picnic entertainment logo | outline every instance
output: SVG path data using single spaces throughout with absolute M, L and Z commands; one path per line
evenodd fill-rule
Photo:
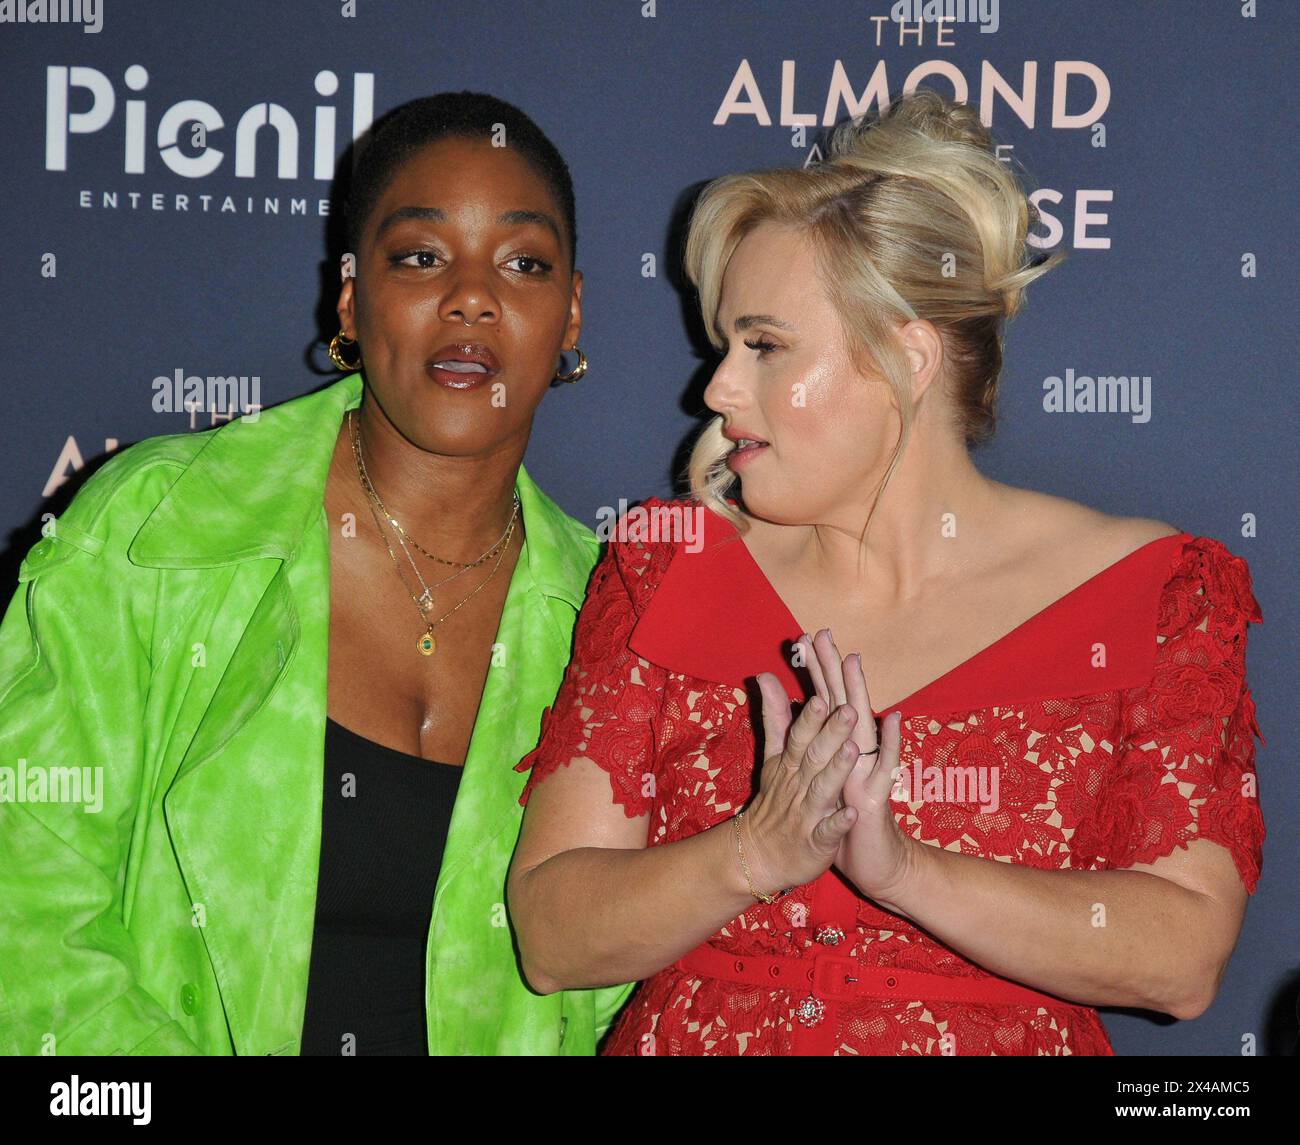
M 75 204 L 84 210 L 324 218 L 329 213 L 328 184 L 334 177 L 338 156 L 348 141 L 339 141 L 339 108 L 332 102 L 309 102 L 298 92 L 290 104 L 262 101 L 224 111 L 204 100 L 165 89 L 161 95 L 149 71 L 141 64 L 127 66 L 118 86 L 108 74 L 93 67 L 52 65 L 46 69 L 45 171 L 73 174 L 78 168 L 78 151 L 88 137 L 101 135 L 120 143 L 123 175 L 156 179 L 152 186 L 133 177 L 116 186 L 77 187 Z M 351 141 L 363 134 L 373 121 L 374 74 L 360 71 L 351 75 Z M 315 75 L 314 94 L 326 101 L 347 95 L 336 72 L 324 68 Z M 232 132 L 226 116 L 236 116 Z M 189 181 L 178 189 L 175 178 Z

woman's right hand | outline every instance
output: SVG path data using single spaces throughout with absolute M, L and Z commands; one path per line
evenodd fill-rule
M 859 747 L 848 739 L 858 720 L 857 712 L 847 704 L 830 713 L 821 699 L 814 696 L 792 721 L 789 699 L 778 677 L 771 673 L 759 673 L 757 679 L 762 698 L 763 758 L 759 792 L 750 804 L 740 825 L 745 854 L 755 889 L 771 894 L 815 880 L 832 864 L 842 840 L 856 821 L 857 809 L 842 805 L 842 790 L 858 758 Z

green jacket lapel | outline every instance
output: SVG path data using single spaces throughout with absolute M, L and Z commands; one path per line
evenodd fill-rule
M 202 907 L 203 931 L 237 1053 L 291 1052 L 300 1032 L 307 985 L 319 858 L 324 728 L 327 706 L 329 542 L 322 495 L 337 432 L 346 410 L 361 403 L 361 377 L 357 375 L 214 433 L 151 514 L 127 551 L 134 564 L 177 570 L 212 569 L 185 646 L 203 645 L 208 671 L 221 673 L 210 693 L 196 669 L 174 727 L 168 757 L 180 756 L 164 804 L 168 827 L 191 900 Z M 461 877 L 485 878 L 488 897 L 504 876 L 519 822 L 517 760 L 531 748 L 541 710 L 552 700 L 568 659 L 571 630 L 598 547 L 595 537 L 565 515 L 519 467 L 517 482 L 526 540 L 507 595 L 497 639 L 500 663 L 490 670 L 465 765 L 436 892 L 431 945 L 448 955 L 448 971 L 430 987 L 453 997 L 474 989 L 472 980 L 455 978 L 456 954 L 482 949 L 481 920 L 442 910 L 445 890 Z M 458 1012 L 433 997 L 430 1016 Z

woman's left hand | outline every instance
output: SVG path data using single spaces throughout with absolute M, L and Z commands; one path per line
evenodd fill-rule
M 900 758 L 901 714 L 894 712 L 882 720 L 878 753 L 859 757 L 843 788 L 844 803 L 857 811 L 857 818 L 840 846 L 834 865 L 867 897 L 886 907 L 910 881 L 918 844 L 898 828 L 889 800 Z M 828 628 L 813 635 L 806 659 L 817 693 L 831 710 L 847 701 L 858 714 L 858 722 L 850 737 L 860 752 L 870 752 L 878 746 L 876 726 L 859 654 L 855 653 L 842 660 Z

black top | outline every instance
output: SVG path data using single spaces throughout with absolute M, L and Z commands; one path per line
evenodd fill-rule
M 426 952 L 434 893 L 462 768 L 401 752 L 365 738 L 326 717 L 321 847 L 314 932 L 301 1051 L 302 1055 L 428 1055 L 425 1004 Z

